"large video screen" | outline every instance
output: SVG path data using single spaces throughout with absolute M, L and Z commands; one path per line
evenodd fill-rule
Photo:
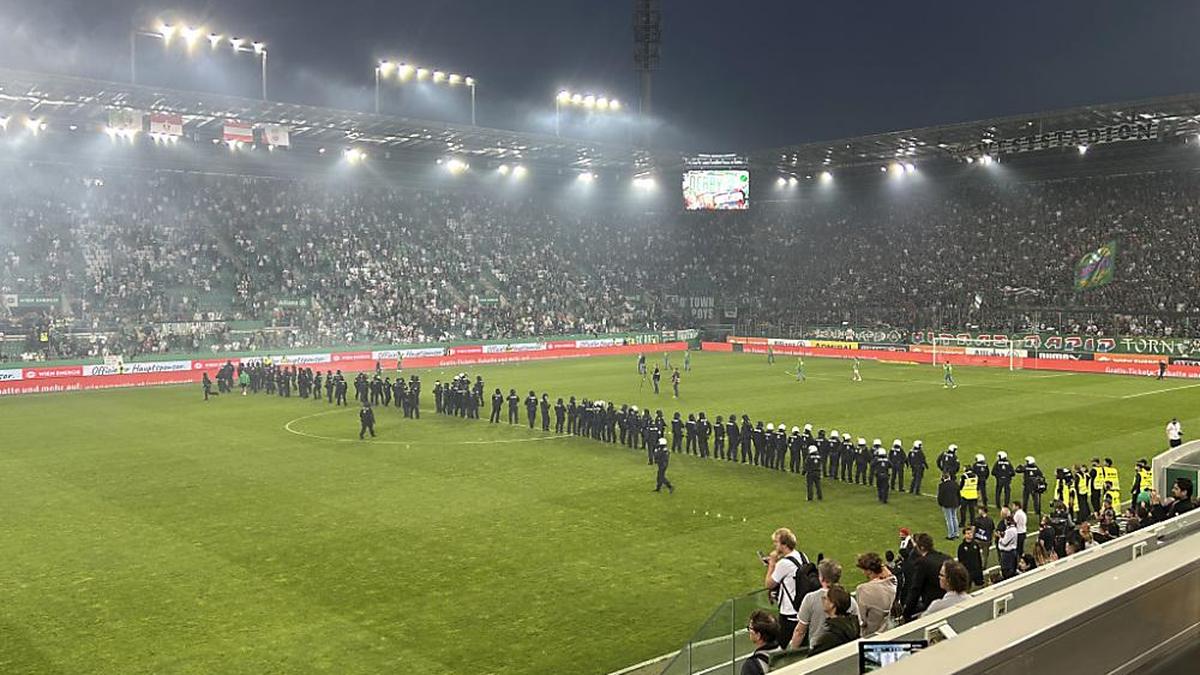
M 685 208 L 689 210 L 746 210 L 749 205 L 749 170 L 696 170 L 684 172 L 682 184 Z

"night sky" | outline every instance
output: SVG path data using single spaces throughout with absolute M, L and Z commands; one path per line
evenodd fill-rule
M 655 75 L 655 112 L 661 121 L 656 143 L 699 151 L 742 151 L 784 144 L 1104 102 L 1200 91 L 1200 3 L 1189 0 L 1085 0 L 969 2 L 662 0 L 664 40 L 660 70 Z M 382 57 L 396 57 L 476 77 L 480 125 L 544 132 L 552 130 L 553 96 L 561 86 L 612 94 L 633 106 L 638 88 L 632 64 L 632 0 L 435 0 L 431 2 L 340 0 L 166 2 L 160 5 L 128 0 L 0 0 L 0 65 L 120 80 L 128 79 L 128 30 L 135 22 L 148 27 L 164 7 L 219 31 L 264 39 L 269 45 L 272 99 L 367 110 L 372 106 L 373 64 Z M 253 63 L 228 70 L 229 82 L 200 71 L 171 76 L 171 82 L 253 93 Z M 152 59 L 155 45 L 146 44 L 142 52 Z

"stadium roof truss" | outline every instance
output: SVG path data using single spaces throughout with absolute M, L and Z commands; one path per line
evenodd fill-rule
M 1159 138 L 1200 134 L 1200 94 L 1183 95 L 1103 105 L 1092 105 L 1031 115 L 1016 115 L 971 122 L 882 133 L 838 140 L 797 144 L 750 152 L 751 165 L 763 168 L 772 168 L 785 173 L 805 174 L 841 168 L 887 164 L 891 162 L 915 162 L 942 160 L 962 161 L 969 157 L 978 157 L 981 149 L 1001 139 L 1009 139 L 1067 131 L 1151 122 L 1158 122 Z
M 602 170 L 641 171 L 682 163 L 679 155 L 659 155 L 626 145 L 423 120 L 320 107 L 134 85 L 0 68 L 0 115 L 47 115 L 81 125 L 107 126 L 109 111 L 122 109 L 182 115 L 186 131 L 219 137 L 225 119 L 254 123 L 287 125 L 292 141 L 334 145 L 363 144 L 419 156 L 439 157 L 449 155 L 495 162 L 525 162 L 576 170 Z

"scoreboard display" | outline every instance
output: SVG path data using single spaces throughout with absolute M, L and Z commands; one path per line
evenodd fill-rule
M 749 171 L 742 169 L 708 169 L 686 171 L 683 176 L 682 186 L 685 209 L 693 211 L 712 210 L 745 210 L 749 208 Z

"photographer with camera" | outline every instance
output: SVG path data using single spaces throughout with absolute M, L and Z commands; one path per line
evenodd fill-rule
M 797 625 L 799 606 L 805 594 L 817 587 L 810 577 L 812 570 L 812 564 L 802 552 L 796 550 L 797 542 L 794 532 L 787 528 L 779 528 L 772 535 L 773 548 L 763 560 L 767 567 L 764 582 L 764 586 L 772 591 L 772 595 L 779 608 L 779 645 L 786 648 L 790 644 Z

